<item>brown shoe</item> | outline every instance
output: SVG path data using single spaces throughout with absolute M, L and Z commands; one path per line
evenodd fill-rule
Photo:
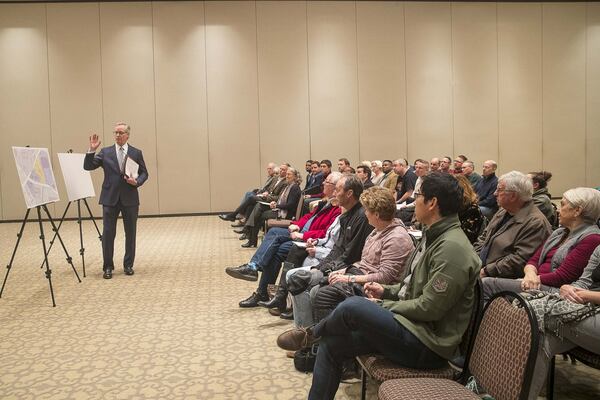
M 295 355 L 295 352 L 293 351 L 286 351 L 286 357 L 289 358 L 293 359 Z
M 292 351 L 296 351 L 310 346 L 320 339 L 314 337 L 310 328 L 295 328 L 282 333 L 277 339 L 277 345 L 281 348 L 285 350 Z

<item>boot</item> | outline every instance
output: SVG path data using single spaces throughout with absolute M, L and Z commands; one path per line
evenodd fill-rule
M 257 247 L 258 235 L 258 229 L 251 227 L 252 228 L 247 228 L 247 231 L 248 241 L 240 246 L 243 248 L 246 248 Z
M 287 300 L 287 294 L 283 289 L 278 288 L 278 290 L 270 301 L 262 301 L 258 302 L 258 305 L 264 307 L 271 309 L 272 308 L 277 308 L 280 312 L 284 312 L 286 310 Z

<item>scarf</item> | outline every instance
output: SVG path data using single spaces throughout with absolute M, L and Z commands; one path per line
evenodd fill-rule
M 600 234 L 600 229 L 597 225 L 584 224 L 570 232 L 567 228 L 561 227 L 555 230 L 548 238 L 544 244 L 540 255 L 539 264 L 543 263 L 549 251 L 560 244 L 560 245 L 560 246 L 554 254 L 551 261 L 551 271 L 555 271 L 561 264 L 569 253 L 580 241 L 593 234 Z M 561 242 L 566 235 L 566 238 L 561 245 Z
M 541 333 L 547 330 L 553 333 L 562 340 L 564 325 L 576 323 L 600 313 L 600 308 L 592 303 L 584 304 L 573 303 L 560 297 L 558 293 L 543 292 L 536 290 L 531 290 L 520 294 L 531 306 L 538 323 L 538 327 Z M 514 300 L 513 305 L 518 306 L 518 301 Z

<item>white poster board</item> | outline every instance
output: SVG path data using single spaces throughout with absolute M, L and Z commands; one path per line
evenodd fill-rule
M 75 201 L 81 199 L 95 196 L 95 193 L 91 176 L 89 171 L 84 170 L 83 166 L 85 154 L 79 153 L 57 153 L 62 172 L 63 177 L 67 191 L 69 201 Z
M 49 154 L 47 148 L 12 147 L 16 165 L 27 208 L 31 208 L 53 202 L 59 201 L 59 196 Z

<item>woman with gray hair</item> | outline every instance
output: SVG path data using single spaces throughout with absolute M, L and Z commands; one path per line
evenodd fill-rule
M 499 291 L 506 290 L 517 292 L 531 290 L 556 291 L 563 285 L 572 283 L 580 277 L 593 252 L 600 244 L 600 228 L 595 224 L 600 216 L 600 192 L 594 189 L 579 187 L 565 192 L 560 204 L 559 215 L 560 225 L 537 250 L 524 267 L 524 277 L 518 280 L 498 278 L 487 278 L 483 280 L 484 296 L 486 300 Z

